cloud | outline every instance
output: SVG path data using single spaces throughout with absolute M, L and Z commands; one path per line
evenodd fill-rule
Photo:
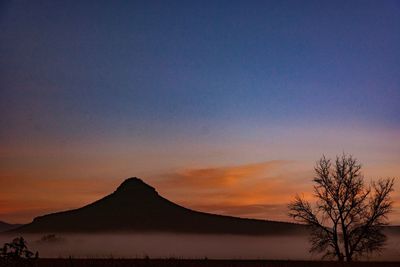
M 283 161 L 269 161 L 269 162 L 225 167 L 195 168 L 189 168 L 178 171 L 174 173 L 164 175 L 164 185 L 168 186 L 169 184 L 185 186 L 195 186 L 198 188 L 207 188 L 211 185 L 220 187 L 225 186 L 231 186 L 242 182 L 246 179 L 253 178 L 266 170 L 272 170 L 285 162 Z
M 286 216 L 286 205 L 295 194 L 301 190 L 306 194 L 310 190 L 311 186 L 308 182 L 312 176 L 309 170 L 305 169 L 298 163 L 290 161 L 282 161 L 277 160 L 251 164 L 230 166 L 199 168 L 188 168 L 160 176 L 155 187 L 160 189 L 162 194 L 184 206 L 198 210 L 215 213 L 245 217 L 270 219 L 289 220 Z
M 292 161 L 274 160 L 259 163 L 199 168 L 185 168 L 161 175 L 153 184 L 162 195 L 177 203 L 189 208 L 206 212 L 250 218 L 256 218 L 285 221 L 290 220 L 287 214 L 287 205 L 297 193 L 314 202 L 312 178 L 315 176 L 312 167 L 307 163 Z M 398 167 L 388 163 L 386 168 L 380 168 L 373 166 L 365 168 L 366 182 L 371 178 L 398 173 Z M 400 216 L 399 209 L 399 194 L 395 191 L 393 195 L 394 205 L 394 211 L 390 217 L 391 222 L 398 224 Z

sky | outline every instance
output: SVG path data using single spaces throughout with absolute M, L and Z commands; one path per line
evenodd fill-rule
M 39 215 L 82 206 L 112 192 L 125 178 L 136 176 L 155 187 L 160 194 L 186 207 L 214 213 L 246 217 L 288 221 L 286 204 L 298 193 L 312 199 L 312 181 L 315 162 L 324 154 L 332 158 L 343 153 L 353 154 L 362 164 L 366 180 L 400 176 L 400 5 L 399 1 L 171 1 L 47 1 L 3 0 L 0 6 L 0 220 L 16 223 L 27 223 Z M 396 178 L 396 191 L 393 195 L 394 210 L 390 217 L 392 223 L 400 224 L 400 178 Z

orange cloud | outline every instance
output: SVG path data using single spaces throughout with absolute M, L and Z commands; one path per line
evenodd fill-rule
M 281 164 L 283 164 L 283 161 L 268 161 L 270 162 L 224 167 L 205 168 L 191 169 L 186 169 L 170 174 L 164 175 L 164 185 L 168 186 L 168 184 L 180 185 L 185 186 L 208 187 L 211 185 L 220 187 L 223 186 L 231 186 L 240 183 L 249 178 L 253 178 L 263 172 L 267 169 L 272 170 Z
M 160 176 L 154 184 L 161 194 L 182 205 L 193 209 L 202 211 L 235 216 L 276 220 L 289 220 L 286 206 L 293 198 L 297 194 L 303 195 L 308 200 L 314 201 L 312 179 L 314 175 L 312 167 L 307 163 L 288 161 L 268 161 L 263 163 L 206 168 L 188 168 Z M 386 163 L 377 166 L 373 165 L 364 169 L 367 183 L 371 178 L 383 177 L 392 177 L 399 172 L 398 164 Z M 394 210 L 390 217 L 391 222 L 399 225 L 400 211 L 400 195 L 397 189 L 392 195 Z M 396 187 L 399 188 L 399 182 L 396 180 Z
M 208 212 L 245 217 L 283 220 L 284 218 L 288 219 L 286 215 L 286 204 L 292 198 L 294 194 L 300 190 L 307 192 L 311 187 L 309 183 L 312 176 L 309 171 L 303 168 L 297 163 L 289 161 L 268 161 L 263 163 L 208 168 L 186 169 L 161 176 L 157 182 L 156 188 L 160 189 L 162 194 L 187 207 Z

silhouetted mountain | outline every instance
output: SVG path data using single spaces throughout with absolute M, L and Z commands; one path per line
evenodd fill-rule
M 21 226 L 21 224 L 11 224 L 1 221 L 0 222 L 0 232 L 6 231 L 17 228 Z
M 32 223 L 22 226 L 14 231 L 19 232 L 141 232 L 171 232 L 190 233 L 247 234 L 255 235 L 293 233 L 305 231 L 306 227 L 298 224 L 231 217 L 194 211 L 175 204 L 160 196 L 155 189 L 137 178 L 129 178 L 120 185 L 115 192 L 93 203 L 78 209 L 41 216 L 34 219 Z

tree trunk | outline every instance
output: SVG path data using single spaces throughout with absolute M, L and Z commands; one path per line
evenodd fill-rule
M 351 261 L 351 258 L 349 248 L 349 241 L 347 233 L 347 228 L 345 224 L 345 221 L 343 217 L 342 211 L 340 211 L 340 215 L 342 231 L 344 244 L 344 249 L 345 253 L 346 261 Z

